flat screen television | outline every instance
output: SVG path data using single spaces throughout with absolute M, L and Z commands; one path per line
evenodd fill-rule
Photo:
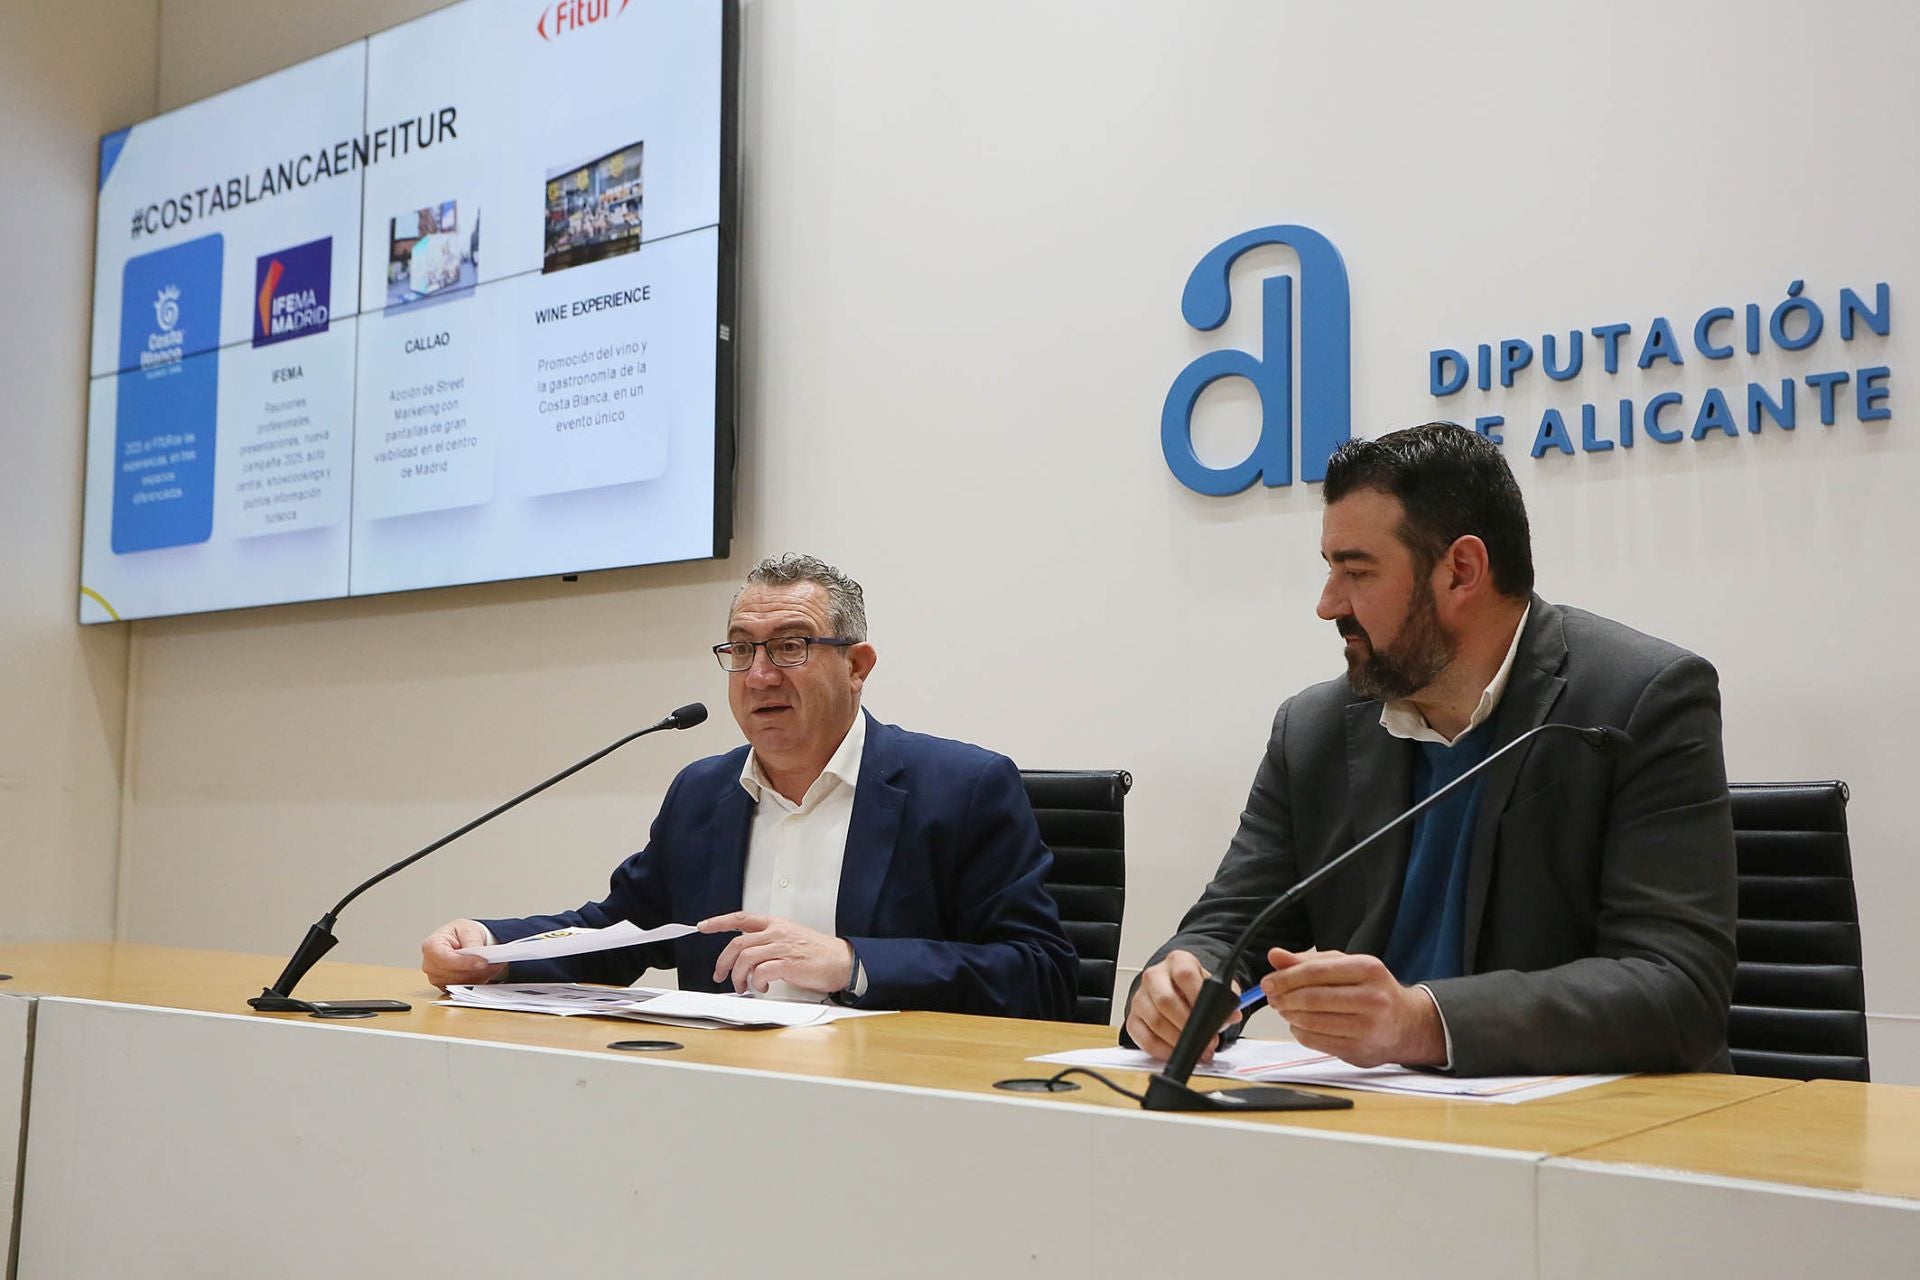
M 101 141 L 80 601 L 81 621 L 100 622 L 726 556 L 732 530 L 737 18 L 734 0 L 469 0 L 108 136 Z

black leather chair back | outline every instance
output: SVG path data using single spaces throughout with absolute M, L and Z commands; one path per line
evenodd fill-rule
M 1737 968 L 1728 1038 L 1735 1069 L 1740 1074 L 1798 1079 L 1869 1080 L 1862 955 L 1845 813 L 1848 791 L 1844 783 L 1831 781 L 1731 785 L 1738 868 Z
M 1133 782 L 1129 772 L 1114 770 L 1088 771 L 1022 770 L 1022 777 L 1043 838 L 1053 855 L 1053 869 L 1046 886 L 1057 904 L 1066 931 L 1078 954 L 1075 1022 L 1104 1025 L 1110 1022 L 1125 894 L 1124 799 Z

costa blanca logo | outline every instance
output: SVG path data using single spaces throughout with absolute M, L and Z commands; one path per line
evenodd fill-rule
M 1175 378 L 1164 403 L 1161 426 L 1162 453 L 1175 478 L 1191 490 L 1211 496 L 1234 495 L 1261 479 L 1269 488 L 1291 484 L 1294 474 L 1293 276 L 1279 273 L 1262 280 L 1260 354 L 1236 349 L 1214 350 L 1196 358 Z M 1193 329 L 1212 332 L 1226 322 L 1231 308 L 1229 276 L 1233 263 L 1243 254 L 1260 246 L 1277 245 L 1293 249 L 1300 261 L 1299 344 L 1299 427 L 1300 477 L 1307 482 L 1323 481 L 1328 457 L 1351 436 L 1350 296 L 1344 261 L 1335 246 L 1322 234 L 1301 225 L 1284 224 L 1255 229 L 1224 241 L 1205 254 L 1188 277 L 1182 297 L 1181 314 Z M 1261 433 L 1249 457 L 1234 466 L 1214 468 L 1200 461 L 1192 445 L 1192 413 L 1201 394 L 1216 380 L 1242 377 L 1254 387 L 1262 407 Z
M 252 346 L 258 347 L 327 331 L 330 319 L 331 238 L 325 238 L 256 258 L 256 301 Z
M 157 290 L 153 302 L 156 330 L 147 335 L 144 348 L 139 353 L 139 368 L 150 377 L 177 373 L 184 357 L 185 335 L 180 327 L 182 291 L 178 285 L 170 282 Z
M 170 284 L 159 290 L 154 302 L 156 325 L 163 332 L 175 329 L 178 323 L 180 309 L 179 304 L 180 291 L 177 285 Z
M 536 31 L 543 40 L 550 41 L 560 36 L 621 15 L 631 0 L 573 0 L 560 0 L 543 11 L 536 25 Z

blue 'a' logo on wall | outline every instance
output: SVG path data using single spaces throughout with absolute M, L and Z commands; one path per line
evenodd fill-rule
M 1218 350 L 1198 356 L 1174 379 L 1163 408 L 1160 439 L 1167 464 L 1180 483 L 1204 495 L 1222 496 L 1240 492 L 1261 478 L 1269 488 L 1293 482 L 1293 278 L 1282 273 L 1263 280 L 1260 354 L 1234 349 Z M 1228 276 L 1235 259 L 1252 248 L 1275 244 L 1293 249 L 1300 259 L 1300 477 L 1309 483 L 1323 480 L 1329 455 L 1350 437 L 1350 297 L 1344 261 L 1329 239 L 1302 225 L 1276 225 L 1246 232 L 1217 245 L 1200 260 L 1187 280 L 1180 309 L 1194 329 L 1211 332 L 1227 320 L 1231 306 Z M 1262 407 L 1262 430 L 1251 455 L 1237 465 L 1216 469 L 1201 462 L 1192 448 L 1192 412 L 1201 393 L 1214 382 L 1226 377 L 1244 377 L 1257 391 Z

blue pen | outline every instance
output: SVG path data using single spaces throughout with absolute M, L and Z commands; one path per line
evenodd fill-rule
M 1238 1011 L 1243 1015 L 1241 1020 L 1223 1027 L 1219 1033 L 1219 1046 L 1223 1048 L 1237 1040 L 1246 1025 L 1246 1018 L 1267 1002 L 1263 989 L 1256 985 L 1240 995 L 1237 1004 Z

